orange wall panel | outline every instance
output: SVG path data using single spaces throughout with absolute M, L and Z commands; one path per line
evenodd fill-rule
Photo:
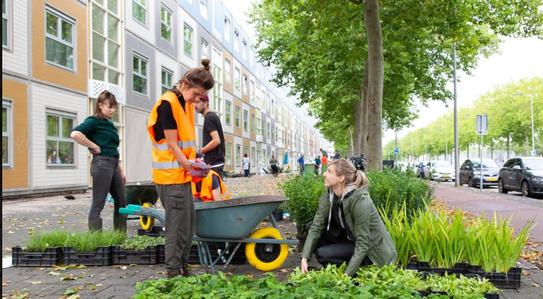
M 87 89 L 88 72 L 87 37 L 87 7 L 83 4 L 74 0 L 34 0 L 32 11 L 32 74 L 34 78 L 52 83 L 86 93 Z M 75 71 L 69 70 L 47 63 L 45 59 L 45 16 L 46 4 L 51 8 L 75 20 L 75 43 L 74 47 L 75 59 Z
M 2 98 L 11 101 L 12 121 L 12 145 L 11 150 L 13 151 L 12 156 L 12 167 L 2 167 L 2 189 L 16 189 L 28 187 L 28 124 L 28 89 L 26 84 L 3 78 L 2 83 Z

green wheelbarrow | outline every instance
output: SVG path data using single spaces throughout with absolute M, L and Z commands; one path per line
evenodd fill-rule
M 224 263 L 224 269 L 228 266 L 243 242 L 245 245 L 245 254 L 249 263 L 258 270 L 269 271 L 279 268 L 285 261 L 288 256 L 288 245 L 297 245 L 299 240 L 285 239 L 279 230 L 272 213 L 286 198 L 279 196 L 254 196 L 250 197 L 235 198 L 224 201 L 195 203 L 196 215 L 196 233 L 193 239 L 198 245 L 200 264 L 208 266 L 213 273 L 214 267 L 221 259 Z M 165 211 L 134 205 L 129 205 L 125 208 L 120 208 L 120 214 L 137 215 L 154 218 L 165 224 Z M 217 257 L 213 260 L 208 245 L 217 242 L 226 244 Z M 256 228 L 267 217 L 271 223 L 273 227 Z
M 151 182 L 135 183 L 125 185 L 125 195 L 128 205 L 136 205 L 148 208 L 154 207 L 158 199 L 158 194 L 155 185 Z M 146 231 L 150 230 L 153 227 L 155 219 L 154 217 L 140 216 L 139 219 L 141 228 Z M 136 218 L 128 218 L 131 219 L 138 219 Z

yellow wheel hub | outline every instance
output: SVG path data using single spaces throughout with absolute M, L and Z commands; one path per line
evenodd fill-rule
M 143 230 L 148 231 L 153 227 L 155 219 L 151 217 L 147 216 L 140 216 L 140 226 Z M 142 206 L 146 208 L 152 207 L 152 204 L 147 202 L 144 202 Z
M 271 271 L 280 267 L 285 261 L 288 255 L 288 248 L 287 244 L 273 244 L 251 243 L 247 243 L 245 249 L 245 254 L 248 262 L 257 269 L 263 271 Z M 265 227 L 257 230 L 250 235 L 250 238 L 257 239 L 272 239 L 283 240 L 280 233 L 275 227 Z

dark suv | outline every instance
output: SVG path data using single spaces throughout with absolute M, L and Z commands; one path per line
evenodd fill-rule
M 543 157 L 523 157 L 521 158 L 513 158 L 507 161 L 499 171 L 498 188 L 501 193 L 506 193 L 509 191 L 521 191 L 523 196 L 530 196 L 538 194 L 543 195 Z

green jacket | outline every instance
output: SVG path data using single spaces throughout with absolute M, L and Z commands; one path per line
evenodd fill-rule
M 348 196 L 343 199 L 343 211 L 346 223 L 353 235 L 355 246 L 354 254 L 351 258 L 346 269 L 346 274 L 351 275 L 356 273 L 366 255 L 376 265 L 381 266 L 394 263 L 397 257 L 396 248 L 380 216 L 371 199 L 367 190 L 363 189 L 357 189 Z M 309 259 L 316 249 L 318 240 L 327 227 L 329 219 L 331 204 L 328 190 L 321 198 L 319 202 L 319 206 L 307 236 L 302 254 L 302 257 Z

